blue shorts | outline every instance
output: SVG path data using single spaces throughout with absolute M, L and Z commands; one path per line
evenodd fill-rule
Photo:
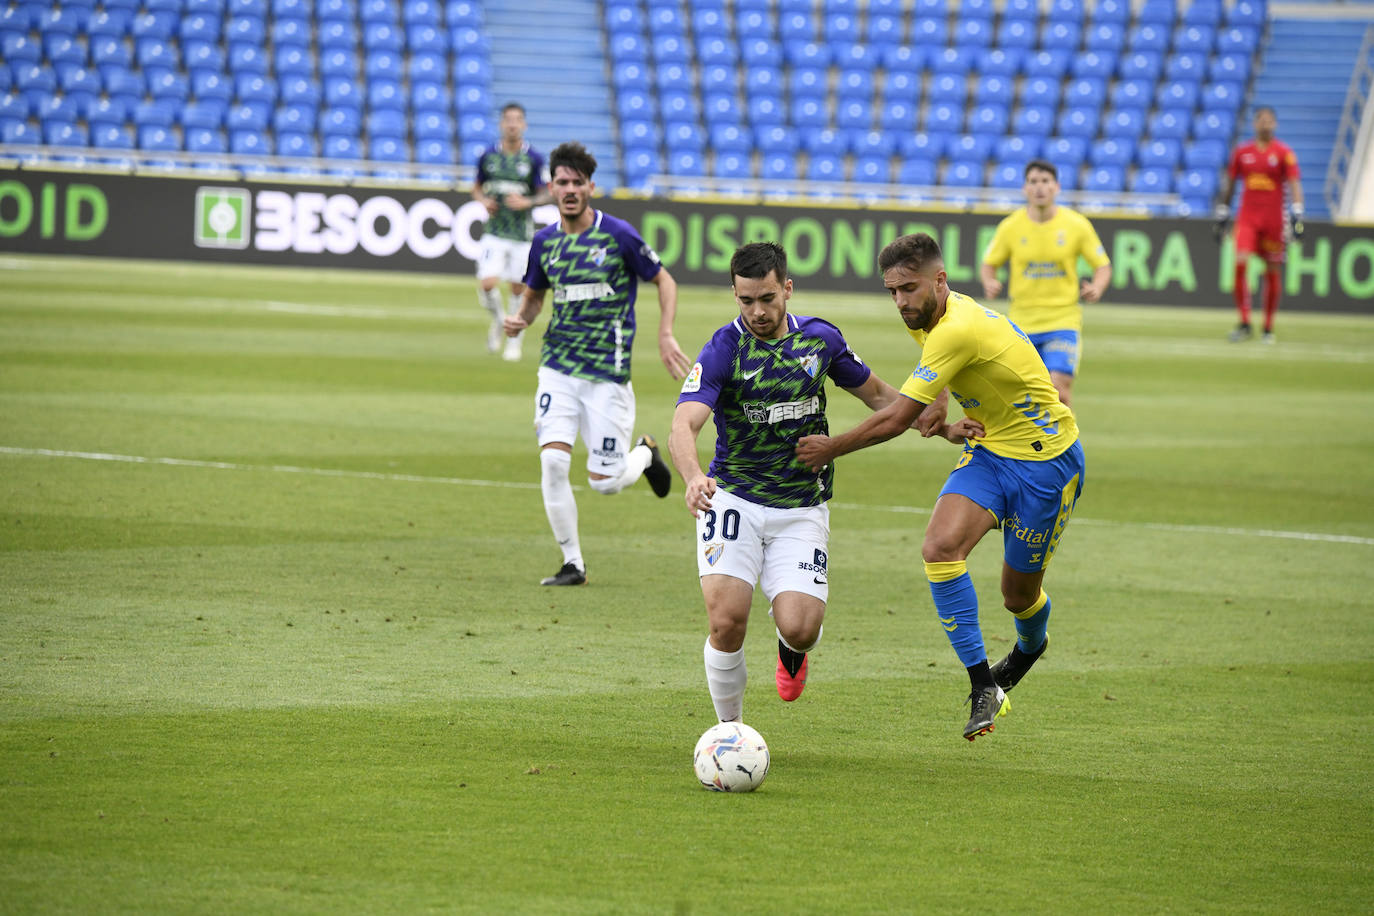
M 1074 376 L 1081 354 L 1080 332 L 1072 330 L 1057 330 L 1027 335 L 1039 353 L 1048 370 Z
M 963 495 L 993 514 L 1003 531 L 1005 561 L 1012 568 L 1025 573 L 1039 572 L 1047 567 L 1081 492 L 1085 473 L 1085 462 L 1081 442 L 1075 442 L 1068 450 L 1053 459 L 1042 461 L 1021 460 L 999 457 L 983 447 L 968 446 L 940 492 Z

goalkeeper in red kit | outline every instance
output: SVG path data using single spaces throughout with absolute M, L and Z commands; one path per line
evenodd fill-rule
M 1259 107 L 1254 116 L 1254 140 L 1234 149 L 1222 186 L 1222 195 L 1215 214 L 1215 234 L 1220 242 L 1231 219 L 1230 203 L 1237 180 L 1242 183 L 1242 197 L 1233 232 L 1235 253 L 1234 295 L 1240 322 L 1228 337 L 1233 343 L 1253 338 L 1251 320 L 1251 299 L 1247 270 L 1249 257 L 1256 254 L 1265 261 L 1263 343 L 1274 343 L 1274 322 L 1282 288 L 1282 271 L 1289 239 L 1301 239 L 1303 234 L 1304 199 L 1296 156 L 1288 146 L 1275 137 L 1277 121 L 1273 108 Z M 1290 189 L 1291 201 L 1285 218 L 1284 185 Z

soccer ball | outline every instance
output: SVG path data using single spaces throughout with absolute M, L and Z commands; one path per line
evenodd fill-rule
M 768 748 L 761 735 L 754 728 L 739 722 L 724 722 L 712 726 L 701 736 L 695 747 L 693 760 L 695 772 L 702 786 L 713 791 L 730 792 L 748 792 L 760 787 L 769 771 L 770 757 Z

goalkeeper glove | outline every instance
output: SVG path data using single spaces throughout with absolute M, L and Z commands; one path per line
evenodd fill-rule
M 1303 219 L 1304 215 L 1304 208 L 1302 204 L 1294 203 L 1290 208 L 1290 216 L 1289 218 L 1292 235 L 1295 240 L 1302 240 L 1305 230 Z
M 1220 243 L 1225 235 L 1230 218 L 1231 212 L 1229 205 L 1222 203 L 1216 205 L 1213 216 L 1214 216 L 1213 234 L 1217 242 Z

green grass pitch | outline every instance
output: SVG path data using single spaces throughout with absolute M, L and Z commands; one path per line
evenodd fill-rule
M 1367 912 L 1374 889 L 1374 317 L 1281 312 L 1278 346 L 1226 344 L 1232 311 L 1134 307 L 1110 301 L 1089 308 L 1077 404 L 1088 460 L 1087 487 L 1049 575 L 1054 643 L 991 736 L 963 742 L 967 680 L 936 621 L 918 558 L 922 529 L 956 449 L 911 435 L 840 461 L 832 517 L 830 612 L 805 696 L 784 705 L 773 691 L 774 636 L 761 598 L 755 603 L 745 715 L 772 747 L 772 774 L 754 795 L 718 796 L 695 785 L 689 755 L 713 717 L 700 661 L 705 625 L 680 481 L 662 502 L 643 483 L 610 499 L 587 489 L 574 456 L 589 587 L 540 589 L 561 561 L 543 516 L 531 424 L 537 340 L 515 366 L 490 356 L 471 278 L 1 257 L 0 275 L 0 913 L 456 913 Z M 894 383 L 913 367 L 917 353 L 877 284 L 844 297 L 797 291 L 792 310 L 834 319 L 866 362 Z M 640 431 L 666 436 L 677 387 L 657 361 L 653 295 L 643 298 L 635 359 Z M 735 311 L 725 278 L 717 288 L 683 289 L 677 337 L 691 355 Z M 995 594 L 1001 551 L 994 534 L 971 557 L 991 654 L 1007 651 L 1013 629 Z M 834 426 L 856 423 L 864 408 L 841 391 L 830 395 Z

